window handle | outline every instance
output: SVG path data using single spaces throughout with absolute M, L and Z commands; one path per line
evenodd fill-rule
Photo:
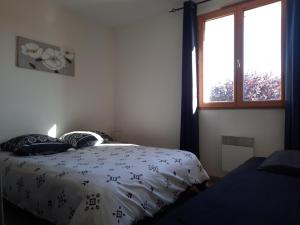
M 237 68 L 240 69 L 241 68 L 241 64 L 239 59 L 237 59 Z

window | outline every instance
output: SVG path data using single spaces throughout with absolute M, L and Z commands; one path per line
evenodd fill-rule
M 199 55 L 199 69 L 200 75 L 199 84 L 200 88 L 199 97 L 199 105 L 203 108 L 237 108 L 284 107 L 284 89 L 283 68 L 284 56 L 283 52 L 284 36 L 285 0 L 253 0 L 214 12 L 199 16 L 199 44 L 200 48 Z

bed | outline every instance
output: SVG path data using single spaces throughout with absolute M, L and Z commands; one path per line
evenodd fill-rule
M 126 225 L 132 224 L 146 217 L 151 217 L 162 208 L 174 202 L 183 191 L 193 184 L 201 184 L 209 179 L 208 175 L 194 154 L 185 151 L 124 144 L 104 144 L 100 146 L 94 146 L 78 149 L 71 149 L 65 152 L 51 155 L 43 155 L 20 157 L 8 152 L 0 152 L 0 160 L 3 173 L 5 199 L 17 206 L 39 217 L 58 225 L 111 225 L 115 224 Z
M 237 169 L 232 172 L 216 185 L 202 192 L 196 197 L 160 220 L 156 225 L 229 225 L 300 225 L 300 177 L 273 173 L 257 170 L 258 166 L 266 159 L 258 157 L 251 159 Z

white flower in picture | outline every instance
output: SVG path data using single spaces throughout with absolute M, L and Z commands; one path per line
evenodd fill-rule
M 22 54 L 25 55 L 29 56 L 35 59 L 40 58 L 43 52 L 43 49 L 39 47 L 36 43 L 27 43 L 21 46 L 21 48 Z
M 53 71 L 58 71 L 65 67 L 66 65 L 66 60 L 64 54 L 60 51 L 56 50 L 52 48 L 49 48 L 45 49 L 42 55 L 42 62 L 44 66 Z

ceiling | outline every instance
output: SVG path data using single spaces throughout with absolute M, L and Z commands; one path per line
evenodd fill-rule
M 176 7 L 182 7 L 184 0 L 52 0 L 59 4 L 60 4 L 81 15 L 104 25 L 111 26 L 118 26 L 127 24 L 149 17 L 155 16 L 163 13 L 167 13 L 171 8 Z

